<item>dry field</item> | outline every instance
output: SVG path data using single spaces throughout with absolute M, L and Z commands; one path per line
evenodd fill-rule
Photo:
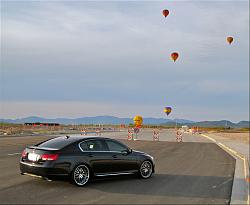
M 246 143 L 250 144 L 249 143 L 250 133 L 248 132 L 236 132 L 238 133 L 234 132 L 236 133 L 230 132 L 232 133 L 222 132 L 218 132 L 214 133 L 215 135 L 227 138 L 227 139 L 239 141 Z

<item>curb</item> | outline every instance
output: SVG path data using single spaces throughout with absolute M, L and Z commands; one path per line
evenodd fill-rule
M 236 151 L 232 149 L 220 142 L 219 142 L 212 138 L 204 134 L 200 135 L 212 141 L 218 146 L 229 154 L 236 159 L 236 163 L 235 168 L 234 177 L 232 189 L 230 204 L 245 204 L 249 205 L 250 204 L 249 187 L 249 163 L 246 157 Z M 240 176 L 243 172 L 244 174 L 244 178 Z

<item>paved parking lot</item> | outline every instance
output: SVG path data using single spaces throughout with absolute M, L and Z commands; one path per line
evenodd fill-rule
M 19 157 L 18 153 L 22 151 L 26 144 L 30 145 L 47 138 L 45 137 L 27 137 L 7 138 L 1 139 L 0 148 L 0 161 L 1 165 L 0 186 L 0 203 L 5 204 L 14 203 L 18 204 L 37 203 L 48 203 L 46 204 L 56 203 L 77 204 L 75 203 L 94 204 L 98 203 L 103 204 L 139 203 L 146 204 L 168 203 L 172 204 L 175 203 L 222 204 L 229 203 L 231 193 L 235 161 L 233 158 L 213 143 L 201 142 L 191 142 L 177 143 L 173 140 L 156 142 L 150 141 L 131 141 L 123 140 L 121 135 L 120 139 L 134 149 L 144 151 L 154 156 L 156 163 L 156 172 L 153 177 L 147 180 L 141 180 L 133 176 L 102 178 L 89 183 L 86 187 L 80 188 L 71 184 L 66 180 L 58 179 L 54 181 L 50 182 L 26 176 L 19 175 L 19 167 L 18 165 Z

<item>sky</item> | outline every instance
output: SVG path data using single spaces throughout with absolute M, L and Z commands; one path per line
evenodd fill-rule
M 249 120 L 249 1 L 233 1 L 55 1 L 1 1 L 1 42 L 0 101 L 1 105 L 0 118 L 18 118 L 30 116 L 38 116 L 51 118 L 62 117 L 78 117 L 104 115 L 111 115 L 119 117 L 132 117 L 138 114 L 144 117 L 154 117 L 181 118 L 199 121 L 206 120 L 219 120 L 226 119 L 236 122 L 243 120 Z M 170 106 L 174 109 L 168 117 L 163 113 L 164 106 Z M 179 52 L 179 59 L 174 63 L 170 58 L 171 52 Z M 167 9 L 171 12 L 166 19 L 162 14 L 162 9 Z M 230 46 L 226 40 L 227 36 L 234 36 L 234 41 Z

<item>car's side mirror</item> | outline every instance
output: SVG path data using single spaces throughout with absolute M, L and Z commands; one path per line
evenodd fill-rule
M 128 150 L 124 150 L 120 152 L 124 155 L 127 155 L 128 154 Z
M 132 153 L 132 149 L 125 149 L 127 150 L 123 150 L 122 153 L 123 155 L 127 155 L 131 153 Z

